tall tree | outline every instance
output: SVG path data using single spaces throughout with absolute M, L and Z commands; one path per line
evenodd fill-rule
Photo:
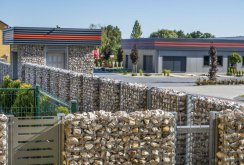
M 120 29 L 116 26 L 115 27 L 111 25 L 107 25 L 109 26 L 102 27 L 102 40 L 101 51 L 104 55 L 106 53 L 107 49 L 110 49 L 111 47 L 111 53 L 115 55 L 117 54 L 117 51 L 120 46 L 121 48 L 121 33 Z
M 121 67 L 121 63 L 123 60 L 124 56 L 123 49 L 120 47 L 118 50 L 117 56 L 117 60 L 119 64 L 120 68 Z
M 132 61 L 133 67 L 133 72 L 136 72 L 137 74 L 137 69 L 138 55 L 138 50 L 136 46 L 137 45 L 134 45 L 131 51 L 130 57 Z
M 138 20 L 136 20 L 134 24 L 133 29 L 131 34 L 131 38 L 136 39 L 136 38 L 140 38 L 142 34 L 141 27 L 141 26 Z
M 209 52 L 211 64 L 210 63 L 209 76 L 209 80 L 214 81 L 216 81 L 216 75 L 218 70 L 217 67 L 217 51 L 215 47 L 213 46 L 211 46 Z

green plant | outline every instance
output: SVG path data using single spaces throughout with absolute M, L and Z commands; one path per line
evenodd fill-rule
M 25 91 L 20 91 L 16 92 L 16 98 L 12 106 L 11 107 L 11 112 L 16 116 L 28 116 L 33 115 L 34 111 L 35 113 L 35 108 L 34 95 L 32 90 L 23 90 Z M 22 88 L 27 89 L 33 87 L 29 84 L 22 83 L 20 86 L 20 88 Z
M 132 73 L 132 76 L 137 76 L 137 73 Z
M 68 113 L 69 115 L 69 109 L 68 108 L 63 106 L 58 106 L 60 107 L 56 107 L 55 110 L 56 113 L 63 113 L 67 115 Z
M 163 72 L 164 76 L 170 76 L 171 72 L 171 70 L 168 70 L 164 69 Z
M 152 74 L 150 73 L 144 73 L 144 76 L 152 76 Z
M 242 59 L 241 55 L 236 52 L 233 52 L 228 58 L 228 60 L 231 65 L 231 67 L 235 68 L 236 70 L 236 64 L 241 62 L 242 60 Z
M 123 75 L 127 75 L 128 73 L 129 72 L 125 71 L 124 70 Z
M 139 71 L 139 75 L 142 76 L 143 76 L 144 71 L 141 69 Z

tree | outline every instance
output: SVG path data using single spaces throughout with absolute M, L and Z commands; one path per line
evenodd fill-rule
M 136 72 L 137 74 L 137 69 L 138 55 L 138 50 L 136 46 L 137 45 L 134 45 L 131 51 L 130 57 L 133 65 L 133 72 Z
M 193 31 L 195 32 L 185 34 L 182 30 L 176 31 L 178 30 L 174 30 L 162 29 L 163 30 L 159 30 L 150 34 L 150 37 L 153 38 L 215 38 L 213 37 L 215 36 L 210 33 L 203 33 L 199 31 Z
M 110 57 L 111 54 L 112 56 L 112 50 L 110 46 L 109 45 L 105 48 L 104 53 L 104 59 L 108 61 Z
M 150 34 L 150 38 L 178 38 L 178 36 L 176 32 L 176 31 L 164 29 L 160 30 L 156 31 L 158 32 L 154 32 Z
M 217 51 L 214 46 L 211 46 L 209 52 L 210 57 L 211 61 L 209 72 L 209 80 L 214 81 L 216 81 L 216 74 L 218 70 L 217 67 Z
M 121 33 L 120 29 L 116 26 L 115 27 L 111 25 L 107 25 L 109 26 L 102 27 L 102 39 L 101 50 L 102 54 L 104 54 L 105 56 L 105 53 L 109 50 L 106 50 L 110 48 L 108 48 L 110 45 L 111 50 L 111 54 L 112 54 L 116 55 L 117 53 L 118 48 L 121 46 Z
M 241 55 L 236 52 L 234 52 L 231 54 L 232 55 L 228 57 L 228 60 L 231 65 L 231 67 L 235 68 L 236 69 L 237 69 L 237 65 L 236 67 L 237 63 L 239 63 L 243 60 L 242 59 Z
M 124 56 L 123 49 L 121 47 L 118 49 L 117 56 L 117 60 L 119 64 L 119 67 L 121 67 L 121 63 L 123 60 Z
M 131 38 L 136 39 L 136 38 L 140 38 L 142 34 L 141 27 L 141 26 L 138 20 L 136 20 L 134 24 L 133 29 L 131 34 Z

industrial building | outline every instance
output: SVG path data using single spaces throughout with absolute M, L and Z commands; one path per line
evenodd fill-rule
M 141 69 L 145 72 L 152 73 L 161 73 L 164 69 L 168 69 L 174 72 L 202 73 L 209 72 L 210 60 L 208 52 L 211 45 L 215 46 L 217 50 L 218 60 L 218 68 L 219 72 L 225 73 L 229 65 L 228 61 L 228 57 L 234 52 L 239 53 L 244 58 L 244 37 L 234 37 L 232 38 L 222 38 L 200 39 L 172 39 L 150 38 L 130 39 L 126 39 L 122 40 L 122 47 L 125 53 L 124 64 L 125 68 L 132 69 L 132 63 L 130 57 L 131 50 L 134 45 L 136 45 L 139 53 L 139 56 L 137 66 L 138 70 Z M 242 60 L 242 63 L 238 63 L 237 68 L 240 70 L 244 70 L 244 63 Z

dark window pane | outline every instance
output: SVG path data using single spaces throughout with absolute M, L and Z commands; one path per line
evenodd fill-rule
M 223 56 L 218 56 L 217 63 L 218 65 L 223 66 Z
M 209 62 L 210 62 L 209 56 L 204 56 L 204 66 L 209 66 Z

